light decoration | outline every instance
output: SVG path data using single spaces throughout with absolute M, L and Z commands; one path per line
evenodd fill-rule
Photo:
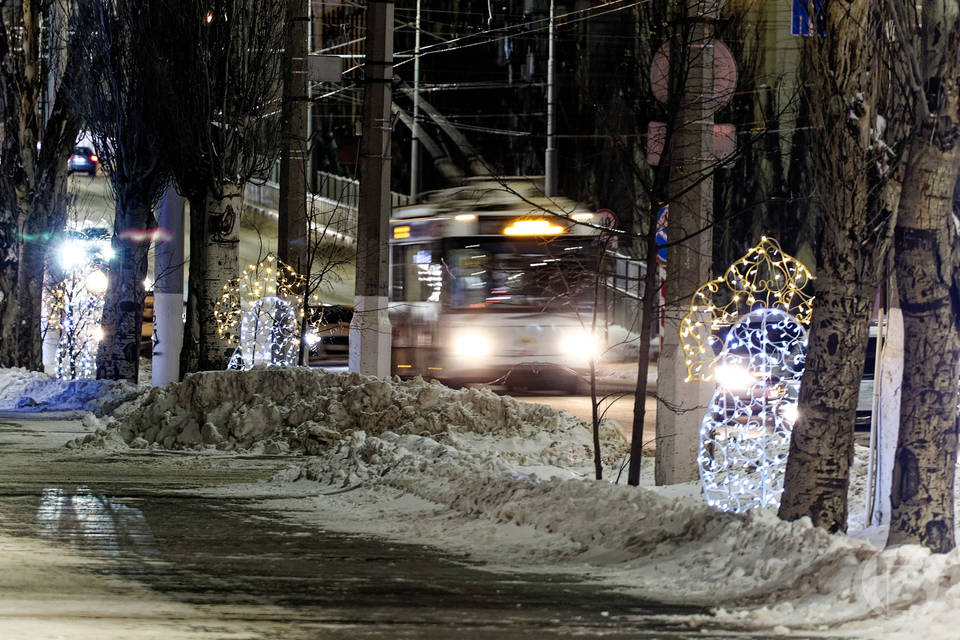
M 305 278 L 271 253 L 257 264 L 249 265 L 240 276 L 224 284 L 222 294 L 214 309 L 220 339 L 237 346 L 229 363 L 229 369 L 249 369 L 255 366 L 292 366 L 296 364 L 299 350 L 300 324 L 304 316 L 303 295 L 306 285 Z M 319 303 L 319 297 L 315 292 L 310 301 L 311 305 Z
M 802 291 L 813 277 L 802 263 L 782 251 L 775 240 L 765 237 L 729 268 L 724 275 L 703 285 L 694 295 L 689 313 L 681 320 L 680 335 L 686 358 L 687 380 L 716 381 L 716 389 L 701 424 L 698 463 L 703 490 L 708 503 L 722 510 L 740 512 L 759 507 L 777 507 L 783 490 L 783 479 L 793 425 L 797 418 L 797 403 L 807 344 L 806 328 L 811 318 L 813 297 Z
M 107 277 L 95 262 L 86 264 L 74 261 L 63 279 L 54 285 L 47 299 L 47 315 L 49 326 L 60 331 L 56 354 L 56 377 L 63 380 L 70 380 L 94 377 L 96 368 L 96 352 L 103 333 L 100 325 L 104 304 L 104 296 L 107 286 Z

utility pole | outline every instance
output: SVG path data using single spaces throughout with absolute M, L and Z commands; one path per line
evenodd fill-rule
M 687 41 L 675 43 L 671 50 L 672 55 L 684 57 L 677 66 L 671 61 L 671 69 L 682 66 L 685 79 L 677 128 L 673 137 L 671 180 L 671 196 L 668 232 L 671 241 L 682 241 L 670 247 L 666 266 L 663 344 L 658 366 L 655 481 L 659 485 L 687 482 L 698 478 L 697 459 L 700 423 L 712 396 L 713 387 L 710 383 L 687 381 L 686 358 L 680 342 L 680 321 L 689 310 L 691 297 L 698 287 L 709 279 L 712 259 L 713 177 L 714 119 L 717 103 L 714 94 L 714 24 L 719 14 L 719 0 L 681 0 L 680 7 L 688 29 L 680 29 Z
M 554 0 L 550 0 L 549 10 L 548 51 L 547 78 L 547 138 L 545 156 L 545 168 L 544 191 L 546 196 L 551 197 L 558 195 L 557 152 L 555 145 L 555 130 L 554 107 L 555 95 L 554 72 L 555 11 Z
M 356 281 L 354 315 L 350 326 L 349 371 L 382 377 L 389 377 L 391 332 L 387 309 L 389 216 L 391 209 L 390 178 L 391 106 L 394 4 L 392 0 L 369 0 L 368 5 L 364 80 L 365 88 L 362 138 L 360 144 L 360 177 L 357 236 Z
M 420 100 L 419 92 L 420 74 L 421 13 L 421 0 L 417 0 L 416 8 L 415 31 L 414 71 L 413 94 L 413 123 L 411 129 L 412 136 L 411 147 L 411 166 L 410 189 L 411 199 L 415 201 L 420 188 L 420 127 L 419 122 Z
M 300 273 L 306 271 L 307 239 L 307 218 L 306 205 L 308 126 L 307 118 L 308 100 L 307 46 L 309 18 L 306 0 L 287 0 L 288 25 L 284 55 L 284 79 L 281 111 L 282 123 L 282 151 L 280 165 L 278 216 L 278 257 Z

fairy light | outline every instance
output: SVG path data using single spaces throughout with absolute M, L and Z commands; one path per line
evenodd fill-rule
M 53 287 L 46 301 L 47 315 L 51 322 L 51 326 L 60 332 L 56 353 L 56 378 L 70 380 L 94 377 L 96 368 L 96 353 L 102 334 L 101 322 L 107 278 L 97 265 L 76 263 L 67 272 L 64 278 Z
M 716 330 L 730 325 L 742 316 L 756 309 L 780 309 L 795 317 L 802 325 L 808 325 L 812 312 L 813 296 L 803 292 L 813 277 L 805 266 L 795 258 L 783 252 L 775 239 L 763 236 L 760 243 L 731 265 L 723 275 L 702 285 L 693 295 L 690 311 L 680 320 L 680 335 L 684 353 L 689 362 L 687 366 L 687 381 L 713 381 L 713 362 L 722 346 L 715 335 Z
M 687 365 L 687 380 L 716 381 L 716 390 L 701 424 L 697 463 L 707 503 L 723 510 L 740 512 L 759 507 L 778 507 L 793 425 L 797 417 L 797 403 L 807 344 L 806 326 L 811 320 L 813 297 L 802 290 L 813 278 L 804 265 L 781 250 L 776 240 L 765 237 L 729 268 L 724 275 L 701 286 L 693 296 L 689 313 L 681 321 L 680 333 Z
M 237 277 L 224 284 L 221 296 L 215 304 L 214 312 L 220 339 L 237 346 L 227 368 L 236 369 L 248 369 L 254 366 L 292 366 L 296 364 L 299 347 L 300 322 L 304 316 L 303 293 L 306 287 L 306 279 L 271 253 L 258 263 L 250 265 Z M 315 292 L 310 299 L 310 304 L 319 304 L 319 296 Z

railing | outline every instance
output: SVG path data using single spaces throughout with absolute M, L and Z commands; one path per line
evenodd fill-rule
M 359 180 L 345 177 L 325 172 L 316 172 L 316 179 L 317 191 L 311 194 L 313 198 L 325 200 L 324 205 L 344 207 L 356 211 L 359 203 Z M 279 205 L 279 183 L 269 181 L 262 184 L 246 184 L 245 198 L 248 203 L 261 208 L 276 212 Z M 409 195 L 391 192 L 391 208 L 408 205 L 413 201 Z

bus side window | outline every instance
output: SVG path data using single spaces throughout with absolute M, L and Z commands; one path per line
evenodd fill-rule
M 484 307 L 488 289 L 489 273 L 488 267 L 489 259 L 489 253 L 473 248 L 451 250 L 450 255 L 450 273 L 452 277 L 450 289 L 450 308 L 479 308 Z

